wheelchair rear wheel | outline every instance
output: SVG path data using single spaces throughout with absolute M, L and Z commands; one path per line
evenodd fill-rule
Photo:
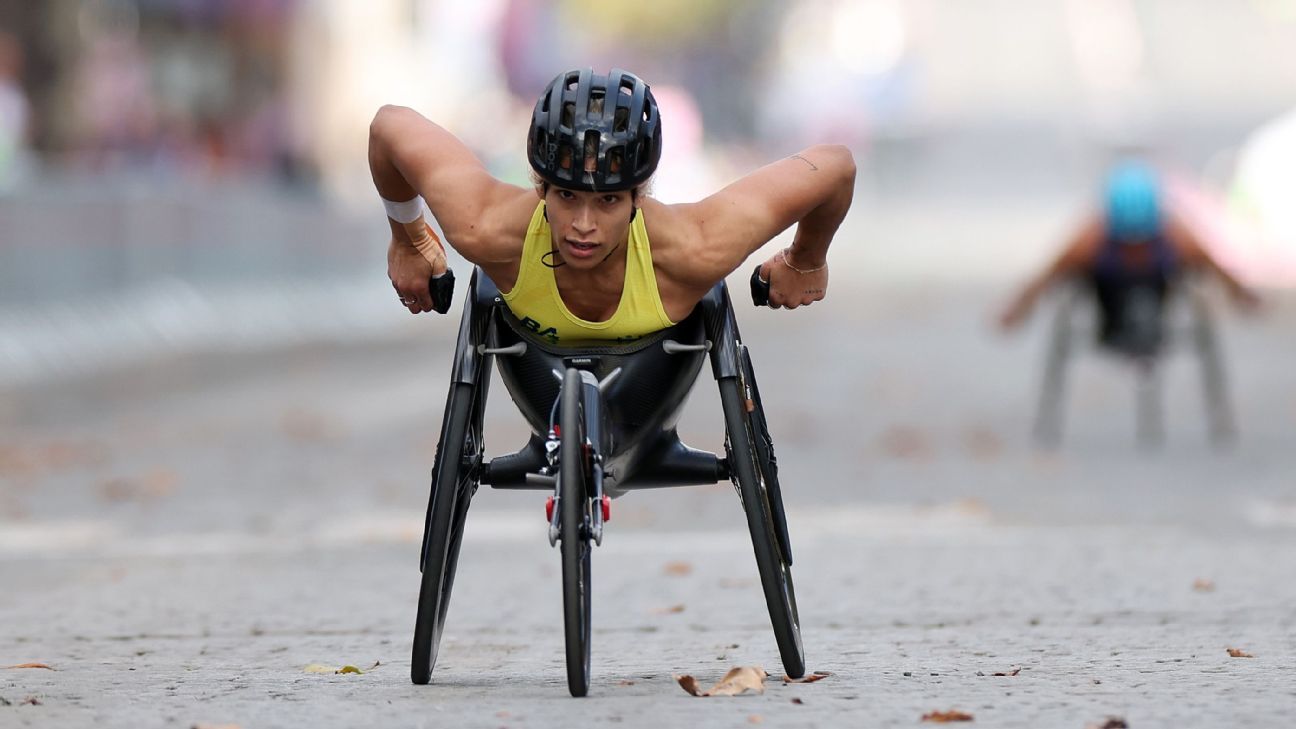
M 470 384 L 452 383 L 433 467 L 432 491 L 425 530 L 422 560 L 422 573 L 412 654 L 411 677 L 414 684 L 428 684 L 437 657 L 455 574 L 467 510 L 476 487 L 475 465 L 483 453 L 482 399 L 485 394 Z
M 561 435 L 559 480 L 560 524 L 566 661 L 569 690 L 572 696 L 581 697 L 587 694 L 590 681 L 591 595 L 591 550 L 589 524 L 590 504 L 584 443 L 586 439 L 581 402 L 583 386 L 580 372 L 574 368 L 566 371 L 561 397 Z
M 762 586 L 785 673 L 794 678 L 802 677 L 805 671 L 803 650 L 784 521 L 771 444 L 763 428 L 764 416 L 760 409 L 759 396 L 745 351 L 741 349 L 744 361 L 744 383 L 735 377 L 720 380 L 719 386 L 727 430 L 725 448 L 731 474 L 737 485 L 747 520 Z

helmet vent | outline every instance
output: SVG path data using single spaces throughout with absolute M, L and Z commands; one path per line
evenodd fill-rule
M 588 68 L 564 72 L 553 80 L 534 108 L 531 133 L 528 138 L 528 158 L 533 170 L 549 182 L 573 189 L 589 191 L 630 190 L 652 177 L 661 156 L 660 112 L 648 85 L 632 73 L 617 68 L 604 76 Z

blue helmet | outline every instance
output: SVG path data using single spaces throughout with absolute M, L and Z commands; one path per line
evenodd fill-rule
M 1109 175 L 1106 186 L 1106 216 L 1108 237 L 1118 240 L 1137 240 L 1151 238 L 1161 230 L 1160 184 L 1156 173 L 1146 165 L 1138 162 L 1124 162 L 1117 166 Z

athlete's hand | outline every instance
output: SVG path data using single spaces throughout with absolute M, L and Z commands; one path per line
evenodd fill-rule
M 826 262 L 812 265 L 796 260 L 788 260 L 785 256 L 794 255 L 789 249 L 778 252 L 760 266 L 760 278 L 770 284 L 769 304 L 771 308 L 781 308 L 794 309 L 799 306 L 808 305 L 825 298 L 828 281 L 828 268 Z
M 388 275 L 401 303 L 413 314 L 432 311 L 432 298 L 428 281 L 435 275 L 442 275 L 448 268 L 443 246 L 429 225 L 421 218 L 414 222 L 402 225 L 394 223 L 388 253 Z
M 410 244 L 393 238 L 389 244 L 388 255 L 388 275 L 401 303 L 413 314 L 431 311 L 431 295 L 428 282 L 433 274 L 433 266 Z

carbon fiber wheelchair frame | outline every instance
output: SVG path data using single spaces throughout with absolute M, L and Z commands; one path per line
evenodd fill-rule
M 565 644 L 568 684 L 573 697 L 587 694 L 590 674 L 590 553 L 601 542 L 610 499 L 636 489 L 711 484 L 727 478 L 733 481 L 744 510 L 784 672 L 798 678 L 805 670 L 797 610 L 790 570 L 792 562 L 774 452 L 748 351 L 741 339 L 726 286 L 718 283 L 686 319 L 666 330 L 628 343 L 597 342 L 559 347 L 522 325 L 508 310 L 493 283 L 479 268 L 473 274 L 461 319 L 446 406 L 435 459 L 420 562 L 422 576 L 410 674 L 414 684 L 428 683 L 438 654 L 469 503 L 481 483 L 497 488 L 549 490 L 549 539 L 562 553 Z M 727 424 L 724 457 L 683 445 L 675 426 L 708 352 Z M 485 458 L 483 418 L 492 366 L 496 367 L 533 434 L 516 453 Z M 753 298 L 759 285 L 753 277 Z

